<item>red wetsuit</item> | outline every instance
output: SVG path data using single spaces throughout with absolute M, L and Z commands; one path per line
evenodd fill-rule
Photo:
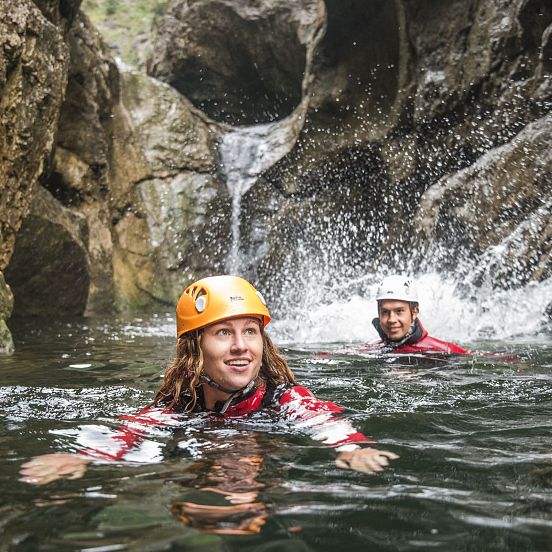
M 411 329 L 405 337 L 397 342 L 390 341 L 380 326 L 378 317 L 372 322 L 382 339 L 382 340 L 376 343 L 367 345 L 360 349 L 359 352 L 378 352 L 376 351 L 404 354 L 411 354 L 429 352 L 439 352 L 453 354 L 470 354 L 470 352 L 457 345 L 429 336 L 419 319 L 416 319 Z
M 288 384 L 268 387 L 264 385 L 254 388 L 243 396 L 238 396 L 232 401 L 223 414 L 218 414 L 224 403 L 217 403 L 213 412 L 214 421 L 244 416 L 266 408 L 273 408 L 295 424 L 294 426 L 304 431 L 313 438 L 340 450 L 356 448 L 360 444 L 369 444 L 374 442 L 358 431 L 345 419 L 336 415 L 343 413 L 343 408 L 331 402 L 318 399 L 305 387 Z M 186 418 L 179 413 L 172 410 L 157 407 L 143 409 L 138 414 L 121 416 L 125 423 L 119 430 L 108 436 L 107 441 L 97 448 L 96 444 L 86 448 L 80 453 L 93 459 L 117 461 L 122 460 L 127 453 L 144 439 L 153 427 L 177 427 L 185 424 Z M 203 400 L 203 396 L 200 392 L 194 412 L 206 411 Z

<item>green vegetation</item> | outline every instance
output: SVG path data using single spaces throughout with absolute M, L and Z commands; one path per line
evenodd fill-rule
M 96 26 L 106 42 L 112 49 L 114 55 L 119 57 L 125 62 L 135 66 L 143 68 L 151 40 L 151 28 L 155 18 L 160 16 L 163 12 L 168 0 L 83 0 L 81 8 Z

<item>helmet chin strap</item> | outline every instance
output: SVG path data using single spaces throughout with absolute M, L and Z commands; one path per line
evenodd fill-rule
M 224 414 L 234 399 L 239 396 L 247 393 L 254 386 L 257 375 L 245 386 L 239 389 L 235 390 L 231 390 L 224 387 L 216 382 L 206 374 L 202 373 L 200 377 L 202 382 L 217 390 L 230 394 L 228 398 L 224 403 L 222 407 L 218 412 L 218 414 Z
M 215 389 L 223 392 L 229 394 L 236 394 L 243 391 L 247 388 L 249 388 L 254 381 L 254 379 L 248 384 L 244 387 L 234 390 L 229 389 L 223 386 L 216 382 L 206 374 L 203 371 L 200 376 L 201 381 L 206 384 Z

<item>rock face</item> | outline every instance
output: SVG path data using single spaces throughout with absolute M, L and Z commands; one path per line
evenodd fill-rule
M 482 255 L 488 257 L 509 230 L 518 229 L 503 260 L 506 265 L 496 283 L 519 286 L 530 280 L 550 277 L 549 238 L 538 233 L 549 218 L 551 194 L 542 165 L 546 150 L 552 143 L 540 125 L 526 126 L 545 117 L 552 105 L 552 79 L 549 71 L 552 7 L 544 1 L 515 2 L 483 0 L 421 3 L 413 0 L 382 4 L 375 14 L 353 2 L 328 3 L 328 30 L 315 53 L 311 97 L 302 134 L 290 154 L 266 172 L 244 201 L 243 235 L 246 258 L 256 258 L 249 271 L 273 292 L 274 298 L 285 297 L 289 287 L 297 286 L 297 279 L 281 275 L 287 271 L 330 284 L 338 279 L 385 270 L 402 269 L 416 251 L 427 252 L 436 235 L 452 234 L 465 248 L 458 252 L 474 262 Z M 487 219 L 497 220 L 491 201 L 477 203 L 477 220 L 468 240 L 461 240 L 467 221 L 457 220 L 456 210 L 441 206 L 438 230 L 420 234 L 417 230 L 421 216 L 416 216 L 418 202 L 425 191 L 470 166 L 489 150 L 509 144 L 525 128 L 524 139 L 539 149 L 539 169 L 532 167 L 534 148 L 512 147 L 516 152 L 519 177 L 506 194 L 498 192 L 498 179 L 492 192 L 509 202 L 516 196 L 523 198 L 523 208 L 501 210 L 502 232 L 487 234 Z M 516 267 L 511 258 L 515 251 L 526 259 Z M 361 64 L 362 59 L 374 60 L 372 70 Z M 376 33 L 361 32 L 373 24 Z M 424 201 L 424 213 L 435 208 Z M 363 47 L 355 63 L 355 47 Z M 385 27 L 385 40 L 376 32 Z M 503 172 L 513 167 L 492 167 Z
M 222 266 L 226 250 L 222 245 L 228 241 L 228 198 L 224 191 L 224 186 L 217 177 L 216 134 L 193 110 L 190 104 L 171 88 L 140 73 L 128 70 L 122 74 L 122 102 L 129 131 L 143 155 L 144 176 L 136 180 L 131 201 L 132 208 L 122 212 L 114 227 L 114 265 L 115 287 L 121 304 L 133 306 L 161 305 L 173 307 L 186 282 L 193 278 Z
M 495 274 L 496 285 L 512 286 L 550 277 L 550 165 L 552 86 L 552 5 L 547 0 L 371 0 L 303 0 L 291 3 L 280 0 L 172 0 L 159 24 L 148 71 L 164 83 L 115 64 L 103 42 L 75 0 L 23 0 L 16 5 L 0 0 L 0 137 L 0 268 L 14 291 L 16 315 L 63 314 L 172 307 L 185 282 L 232 267 L 264 287 L 277 308 L 309 288 L 298 286 L 299 275 L 329 284 L 383 269 L 403 269 L 406 257 L 421 263 L 428 254 L 441 270 L 459 271 L 443 251 L 454 250 L 476 282 L 483 272 L 472 269 L 478 264 Z M 11 311 L 9 287 L 0 279 L 0 318 Z M 53 288 L 37 311 L 31 299 L 57 279 L 62 285 Z M 30 271 L 36 250 L 42 249 L 46 265 Z M 66 273 L 73 274 L 71 294 L 64 293 Z M 258 130 L 240 127 L 262 123 Z
M 59 113 L 65 90 L 68 59 L 67 49 L 59 30 L 47 20 L 31 0 L 14 3 L 7 1 L 0 1 L 0 94 L 1 98 L 0 125 L 1 152 L 0 159 L 0 270 L 5 269 L 13 251 L 15 236 L 29 208 L 33 193 L 55 141 Z
M 458 252 L 464 250 L 464 262 L 469 270 L 468 278 L 479 280 L 489 273 L 504 286 L 523 285 L 532 280 L 541 280 L 552 276 L 552 228 L 550 221 L 552 209 L 552 119 L 551 114 L 526 126 L 511 142 L 489 151 L 474 164 L 450 177 L 445 177 L 428 189 L 422 197 L 416 218 L 416 225 L 426 249 L 424 256 L 431 258 L 433 264 L 452 269 L 458 264 Z M 478 261 L 477 268 L 473 271 L 473 263 L 465 262 L 475 257 Z
M 225 207 L 216 173 L 216 134 L 182 97 L 168 86 L 131 72 L 121 74 L 94 28 L 78 8 L 79 2 L 40 2 L 39 9 L 31 3 L 15 11 L 0 3 L 6 24 L 0 36 L 3 42 L 2 105 L 0 120 L 3 132 L 0 225 L 2 268 L 15 294 L 15 316 L 69 316 L 134 308 L 151 308 L 174 303 L 176 294 L 190 277 L 197 277 L 218 264 L 226 249 L 203 244 L 205 254 L 197 255 L 198 236 L 213 235 L 218 243 L 227 243 L 228 224 L 224 220 Z M 11 291 L 2 278 L 0 285 L 2 322 L 12 310 Z M 6 334 L 5 349 L 13 347 Z
M 238 125 L 268 122 L 280 119 L 291 113 L 301 101 L 304 93 L 304 77 L 309 76 L 308 67 L 311 47 L 324 25 L 324 3 L 320 0 L 306 0 L 291 3 L 284 0 L 265 0 L 261 2 L 236 2 L 232 0 L 202 0 L 197 3 L 180 0 L 171 3 L 168 11 L 159 24 L 154 52 L 148 68 L 151 74 L 169 83 L 192 101 L 194 105 L 216 120 Z
M 0 351 L 9 352 L 14 348 L 5 322 L 12 310 L 12 294 L 2 275 L 12 256 L 16 235 L 29 209 L 39 178 L 43 172 L 55 140 L 60 108 L 63 100 L 67 77 L 68 53 L 59 29 L 49 22 L 33 2 L 24 0 L 14 3 L 2 0 L 0 4 Z M 66 21 L 62 13 L 52 9 L 49 15 L 56 16 L 62 26 Z M 67 1 L 65 5 L 67 16 L 78 3 Z

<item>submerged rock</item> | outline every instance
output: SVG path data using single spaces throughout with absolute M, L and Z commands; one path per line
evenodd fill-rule
M 535 469 L 530 472 L 528 476 L 529 481 L 533 484 L 541 486 L 541 487 L 550 488 L 552 487 L 552 466 L 546 466 L 544 467 Z

